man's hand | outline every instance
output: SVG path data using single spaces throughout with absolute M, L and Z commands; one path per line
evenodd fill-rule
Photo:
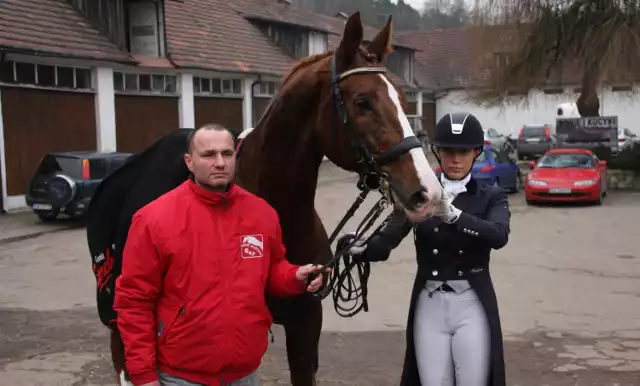
M 301 281 L 306 281 L 309 276 L 314 273 L 318 272 L 322 267 L 322 266 L 311 264 L 309 264 L 304 266 L 300 266 L 296 272 L 296 278 Z M 321 288 L 323 279 L 323 274 L 321 273 L 316 276 L 308 286 L 307 289 L 308 292 L 317 292 Z M 330 273 L 332 269 L 328 268 L 325 271 L 326 273 Z

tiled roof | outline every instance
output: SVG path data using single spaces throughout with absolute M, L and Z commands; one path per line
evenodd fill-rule
M 127 53 L 122 51 L 96 29 L 66 0 L 2 0 L 0 4 L 0 49 L 18 50 L 27 53 L 35 52 L 44 54 L 122 62 L 134 62 L 133 58 Z
M 290 57 L 255 26 L 245 19 L 240 10 L 245 0 L 186 0 L 182 1 L 165 1 L 165 23 L 167 46 L 170 59 L 178 66 L 192 68 L 213 69 L 221 71 L 242 72 L 282 75 L 293 65 L 294 59 Z
M 484 86 L 494 70 L 493 66 L 498 59 L 493 55 L 498 53 L 505 54 L 515 51 L 518 36 L 514 29 L 504 26 L 495 26 L 480 31 L 472 27 L 423 31 L 404 31 L 399 34 L 399 39 L 405 43 L 417 47 L 416 59 L 424 68 L 430 79 L 435 80 L 435 88 L 440 90 L 455 89 Z M 568 61 L 563 66 L 552 71 L 547 79 L 540 82 L 550 86 L 561 84 L 580 84 L 581 68 L 580 63 Z M 612 82 L 630 80 L 634 78 L 640 79 L 640 74 L 636 76 L 617 74 L 606 74 L 605 79 Z
M 469 85 L 470 77 L 469 62 L 471 58 L 468 41 L 468 34 L 466 29 L 444 29 L 440 30 L 420 31 L 408 31 L 399 33 L 399 39 L 405 43 L 417 47 L 416 58 L 431 80 L 432 86 L 438 89 L 445 89 L 465 87 Z
M 271 74 L 281 76 L 289 70 L 295 61 L 249 21 L 255 19 L 296 25 L 328 33 L 329 49 L 335 49 L 343 33 L 346 20 L 298 8 L 277 0 L 188 0 L 177 1 L 166 1 L 165 10 L 165 24 L 168 50 L 171 60 L 179 66 L 227 71 Z M 379 30 L 364 25 L 364 38 L 371 40 Z M 394 40 L 394 44 L 404 45 L 398 40 Z M 396 77 L 395 82 L 400 80 Z

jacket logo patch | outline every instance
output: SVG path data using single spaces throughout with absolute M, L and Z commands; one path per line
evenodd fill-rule
M 262 234 L 255 234 L 253 235 L 249 235 L 241 236 L 241 254 L 242 258 L 258 258 L 263 256 L 263 252 L 264 248 L 263 238 Z

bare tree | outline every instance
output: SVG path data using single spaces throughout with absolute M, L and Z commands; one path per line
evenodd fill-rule
M 576 102 L 581 116 L 598 116 L 600 103 L 597 91 L 604 81 L 626 81 L 638 79 L 640 58 L 640 0 L 488 0 L 476 9 L 474 25 L 478 32 L 469 34 L 473 41 L 470 45 L 475 52 L 476 63 L 481 66 L 489 91 L 478 92 L 474 97 L 476 101 L 492 104 L 500 104 L 508 98 L 527 98 L 530 91 L 543 85 L 558 84 L 560 80 L 572 76 L 581 83 L 580 95 Z

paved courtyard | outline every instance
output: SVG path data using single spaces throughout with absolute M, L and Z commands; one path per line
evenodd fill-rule
M 512 386 L 605 386 L 640 386 L 640 226 L 640 193 L 612 192 L 603 206 L 526 207 L 522 194 L 511 195 L 512 227 L 509 245 L 493 255 L 491 268 L 498 296 L 505 340 L 508 384 Z M 57 385 L 114 385 L 109 358 L 107 330 L 100 324 L 95 307 L 95 280 L 92 274 L 84 230 L 67 221 L 57 225 L 40 225 L 29 212 L 0 217 L 0 385 L 22 386 Z M 369 287 L 370 311 L 345 320 L 334 313 L 332 300 L 326 299 L 318 385 L 398 385 L 404 350 L 404 331 L 410 290 L 415 270 L 412 240 L 409 236 L 393 254 L 389 262 L 373 264 Z M 330 166 L 322 171 L 316 205 L 330 231 L 357 195 L 353 179 Z M 274 329 L 275 341 L 270 347 L 261 370 L 264 385 L 288 385 L 283 330 L 277 325 Z M 360 216 L 374 203 L 372 196 L 361 208 Z M 355 225 L 352 221 L 345 229 L 352 230 Z

